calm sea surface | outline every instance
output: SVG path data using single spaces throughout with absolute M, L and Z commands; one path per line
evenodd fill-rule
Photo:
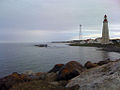
M 20 72 L 20 73 L 28 70 L 32 70 L 34 72 L 45 72 L 51 69 L 54 65 L 59 63 L 63 63 L 63 64 L 72 60 L 74 60 L 79 62 L 82 64 L 83 64 L 89 60 L 89 61 L 96 62 L 109 58 L 112 59 L 116 59 L 120 58 L 120 53 L 112 52 L 101 51 L 94 47 L 74 47 L 63 44 L 54 44 L 50 43 L 48 44 L 49 46 L 50 47 L 46 48 L 35 47 L 34 44 L 15 44 L 1 43 L 0 46 L 0 77 L 6 76 L 7 75 L 13 72 Z

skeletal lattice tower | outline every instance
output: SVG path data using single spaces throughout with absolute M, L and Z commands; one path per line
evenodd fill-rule
M 80 24 L 79 36 L 79 40 L 82 40 L 82 25 Z

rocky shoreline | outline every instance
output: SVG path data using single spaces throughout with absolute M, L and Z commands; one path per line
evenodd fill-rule
M 67 45 L 72 46 L 77 46 L 90 47 L 96 47 L 101 49 L 99 50 L 102 50 L 110 52 L 120 52 L 120 44 L 105 44 L 107 45 L 101 44 L 92 43 L 86 44 L 81 44 L 75 43 L 71 43 Z
M 120 47 L 105 47 L 103 48 L 102 49 L 102 50 L 110 52 L 119 52 L 120 54 Z
M 120 87 L 120 81 L 117 81 L 117 78 L 119 77 L 115 77 L 114 80 L 116 79 L 116 82 L 119 82 L 111 89 L 106 89 L 103 81 L 108 80 L 104 77 L 107 76 L 107 79 L 108 77 L 110 82 L 111 78 L 112 80 L 111 75 L 118 73 L 117 75 L 120 77 L 120 64 L 120 60 L 112 61 L 108 59 L 106 60 L 100 61 L 97 63 L 93 63 L 89 61 L 84 64 L 86 65 L 82 66 L 79 62 L 75 61 L 71 61 L 65 64 L 56 64 L 50 71 L 46 72 L 42 72 L 34 73 L 29 71 L 29 72 L 22 73 L 20 74 L 16 72 L 12 73 L 12 74 L 0 79 L 0 90 L 103 90 L 102 87 L 101 89 L 98 87 L 101 87 L 100 84 L 102 84 L 103 88 L 105 88 L 104 90 L 117 90 L 119 89 L 116 89 Z M 112 81 L 109 83 L 108 84 L 112 83 Z M 107 82 L 109 81 L 105 81 Z M 107 88 L 107 85 L 106 86 Z

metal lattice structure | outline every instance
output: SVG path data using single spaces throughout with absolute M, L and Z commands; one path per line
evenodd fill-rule
M 80 24 L 79 36 L 79 40 L 82 40 L 82 25 Z

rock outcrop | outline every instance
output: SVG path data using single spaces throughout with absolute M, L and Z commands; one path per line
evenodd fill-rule
M 62 67 L 58 74 L 57 79 L 58 80 L 69 80 L 74 77 L 78 76 L 80 73 L 84 71 L 84 67 L 79 63 L 75 61 L 71 61 L 69 62 Z
M 119 90 L 120 86 L 120 60 L 113 61 L 107 60 L 103 61 L 99 61 L 98 63 L 93 63 L 89 61 L 84 65 L 84 68 L 79 62 L 75 61 L 71 61 L 65 64 L 57 64 L 48 72 L 41 72 L 35 73 L 31 71 L 28 71 L 24 73 L 20 74 L 16 72 L 12 73 L 12 74 L 0 79 L 0 90 L 9 90 L 11 87 L 11 90 L 17 90 L 20 88 L 25 89 L 23 88 L 27 88 L 24 90 L 29 90 L 29 88 L 33 88 L 30 90 L 34 90 L 38 88 L 38 86 L 40 90 Z M 24 86 L 27 85 L 29 86 Z
M 74 78 L 71 80 L 70 81 L 66 86 L 67 87 L 71 87 L 77 85 L 79 85 L 80 89 L 79 87 L 79 90 L 119 90 L 120 88 L 120 59 L 119 61 L 113 62 L 109 62 L 109 63 L 95 68 L 89 69 L 83 72 L 78 76 Z

